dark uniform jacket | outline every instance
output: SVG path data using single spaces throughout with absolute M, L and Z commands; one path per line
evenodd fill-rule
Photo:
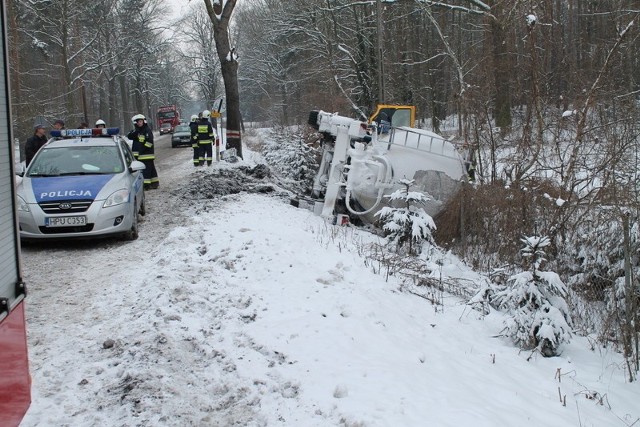
M 135 158 L 141 161 L 144 160 L 155 160 L 154 149 L 154 140 L 152 131 L 146 123 L 141 127 L 135 127 L 132 131 L 128 133 L 127 137 L 133 141 L 132 146 L 132 150 Z
M 190 121 L 189 125 L 191 133 L 191 137 L 192 147 L 196 147 L 198 143 L 198 120 L 196 120 L 191 122 Z
M 46 136 L 41 136 L 34 135 L 27 139 L 25 146 L 25 159 L 27 167 L 31 161 L 40 148 L 45 144 L 48 140 Z
M 208 144 L 212 144 L 215 138 L 214 137 L 215 134 L 212 126 L 208 119 L 203 117 L 197 122 L 197 135 L 198 141 L 200 145 Z

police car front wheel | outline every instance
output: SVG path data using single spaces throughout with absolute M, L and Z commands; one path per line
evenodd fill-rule
M 131 241 L 136 240 L 138 237 L 138 222 L 137 203 L 134 202 L 133 206 L 132 219 L 132 223 L 131 227 L 128 231 L 124 233 L 124 240 Z

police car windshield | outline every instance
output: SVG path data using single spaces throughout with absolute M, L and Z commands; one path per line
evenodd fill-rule
M 32 177 L 59 176 L 120 173 L 124 171 L 124 165 L 117 147 L 115 146 L 75 146 L 73 147 L 51 147 L 43 148 L 37 155 L 30 165 L 27 176 Z

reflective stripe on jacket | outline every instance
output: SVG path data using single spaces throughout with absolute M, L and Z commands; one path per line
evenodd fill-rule
M 154 149 L 154 142 L 153 133 L 146 123 L 141 128 L 136 127 L 135 129 L 128 133 L 127 137 L 133 141 L 132 148 L 135 157 L 139 160 L 155 160 Z
M 215 132 L 211 124 L 208 119 L 202 118 L 197 123 L 197 135 L 198 143 L 201 145 L 211 144 L 213 141 L 215 136 Z

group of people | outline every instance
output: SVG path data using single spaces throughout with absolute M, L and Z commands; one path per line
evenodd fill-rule
M 156 168 L 155 169 L 154 139 L 152 130 L 143 114 L 136 114 L 131 118 L 135 128 L 127 134 L 128 138 L 133 141 L 132 150 L 135 158 L 145 164 L 145 168 L 143 171 L 145 189 L 157 189 L 159 186 L 159 180 Z M 190 124 L 192 143 L 194 153 L 193 158 L 194 166 L 212 165 L 213 159 L 213 147 L 217 140 L 215 119 L 211 118 L 211 114 L 209 110 L 205 110 L 198 115 L 192 115 Z
M 197 115 L 192 115 L 190 123 L 191 134 L 193 153 L 193 162 L 196 167 L 206 164 L 211 167 L 213 160 L 213 147 L 217 139 L 216 130 L 217 124 L 214 119 L 211 119 L 211 114 L 209 110 L 205 110 Z
M 29 138 L 27 140 L 25 144 L 25 161 L 27 167 L 40 148 L 50 139 L 46 135 L 46 128 L 44 124 L 38 124 L 34 126 L 34 134 Z M 65 128 L 65 122 L 60 119 L 54 121 L 52 128 L 54 130 L 61 130 Z M 106 128 L 106 123 L 103 119 L 98 119 L 95 124 L 95 128 Z M 82 122 L 79 128 L 88 128 L 88 125 L 84 122 Z
M 154 162 L 155 158 L 154 149 L 154 139 L 152 130 L 143 114 L 136 114 L 131 118 L 135 128 L 127 134 L 128 138 L 133 141 L 132 150 L 135 158 L 145 164 L 145 168 L 143 171 L 145 189 L 155 189 L 159 187 L 159 180 L 156 168 Z M 211 111 L 205 110 L 198 115 L 192 115 L 190 124 L 193 152 L 194 150 L 193 158 L 194 166 L 212 165 L 213 159 L 213 147 L 217 140 L 216 129 L 217 124 L 214 118 L 211 118 Z
M 145 164 L 145 169 L 143 170 L 144 184 L 145 189 L 157 189 L 159 185 L 159 179 L 155 166 L 154 139 L 152 130 L 143 114 L 137 114 L 132 117 L 133 129 L 126 136 L 133 141 L 132 150 L 135 159 Z M 190 126 L 194 152 L 194 166 L 200 166 L 206 164 L 210 166 L 213 160 L 213 145 L 216 141 L 215 120 L 210 122 L 210 111 L 206 110 L 198 115 L 192 116 Z M 46 134 L 46 127 L 40 123 L 34 127 L 34 134 L 27 141 L 25 145 L 25 157 L 27 167 L 37 152 L 49 139 Z M 64 120 L 56 120 L 51 127 L 56 130 L 61 130 L 65 128 Z M 105 120 L 99 119 L 95 123 L 95 128 L 106 128 Z M 78 128 L 84 129 L 89 128 L 87 124 L 83 122 Z

